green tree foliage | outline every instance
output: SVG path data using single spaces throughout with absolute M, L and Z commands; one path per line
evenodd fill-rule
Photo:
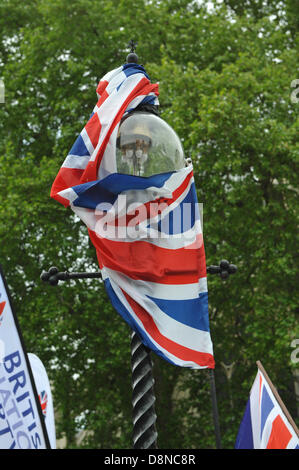
M 76 435 L 81 428 L 89 431 L 79 447 L 104 448 L 131 448 L 130 330 L 111 307 L 101 282 L 96 280 L 62 284 L 55 288 L 43 285 L 38 277 L 43 269 L 56 265 L 62 269 L 97 271 L 97 260 L 84 226 L 73 214 L 49 198 L 50 188 L 65 157 L 88 118 L 95 102 L 97 81 L 108 71 L 124 62 L 127 52 L 126 45 L 133 36 L 138 42 L 138 53 L 153 81 L 159 80 L 162 117 L 173 127 L 182 139 L 186 155 L 192 157 L 200 202 L 204 202 L 204 235 L 207 265 L 226 258 L 238 265 L 239 272 L 224 284 L 217 278 L 209 278 L 210 323 L 216 362 L 216 380 L 223 446 L 232 448 L 256 369 L 255 361 L 260 359 L 296 420 L 291 361 L 291 341 L 299 336 L 296 321 L 297 296 L 296 291 L 296 230 L 298 223 L 296 211 L 298 146 L 298 104 L 291 97 L 296 67 L 298 16 L 294 1 L 226 1 L 211 8 L 204 2 L 181 0 L 163 0 L 156 2 L 141 0 L 74 0 L 32 1 L 2 0 L 0 7 L 0 77 L 5 83 L 5 103 L 0 105 L 0 260 L 7 278 L 28 349 L 40 356 L 46 367 L 53 385 L 58 437 L 66 436 L 68 447 L 76 447 Z M 160 448 L 215 448 L 208 371 L 181 370 L 155 357 L 154 363 Z M 234 364 L 231 377 L 224 366 Z

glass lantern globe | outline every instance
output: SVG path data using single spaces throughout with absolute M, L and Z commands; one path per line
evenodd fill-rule
M 120 124 L 117 139 L 117 147 L 116 156 L 118 173 L 128 174 L 147 177 L 155 174 L 168 172 L 178 170 L 185 166 L 184 151 L 179 138 L 175 132 L 166 122 L 156 115 L 148 112 L 140 111 L 136 111 L 123 119 Z

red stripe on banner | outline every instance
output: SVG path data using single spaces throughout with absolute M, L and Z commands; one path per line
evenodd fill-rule
M 292 436 L 280 415 L 278 415 L 274 420 L 272 424 L 272 428 L 269 440 L 267 445 L 267 449 L 285 449 L 287 446 Z
M 105 90 L 109 82 L 107 80 L 104 80 L 100 81 L 97 87 L 96 92 L 97 94 L 101 96 L 102 94 Z
M 54 197 L 52 198 L 59 202 L 66 207 L 68 207 L 70 205 L 70 201 L 68 199 L 64 198 L 61 196 L 57 194 L 56 195 L 51 197 Z
M 101 128 L 101 124 L 98 117 L 97 113 L 95 113 L 88 122 L 85 127 L 85 129 L 94 148 L 96 148 L 99 139 Z
M 133 299 L 124 291 L 122 290 L 123 293 L 134 312 L 142 323 L 144 328 L 154 341 L 158 343 L 160 346 L 179 359 L 186 361 L 191 361 L 202 367 L 214 368 L 215 365 L 213 356 L 210 354 L 196 351 L 181 345 L 171 340 L 162 334 L 160 332 L 150 314 Z
M 187 176 L 186 178 L 180 186 L 173 192 L 173 196 L 172 201 L 174 201 L 184 192 L 188 185 L 190 181 L 193 176 L 193 169 Z
M 2 302 L 0 302 L 0 315 L 2 315 L 6 302 L 4 301 Z
M 87 165 L 81 178 L 80 183 L 84 183 L 93 181 L 97 180 L 97 166 L 95 161 L 89 161 Z
M 69 201 L 58 194 L 59 192 L 68 188 L 79 184 L 82 176 L 85 170 L 63 167 L 61 167 L 58 174 L 55 179 L 51 189 L 50 196 L 59 202 L 60 202 L 65 206 L 69 206 Z
M 108 97 L 109 95 L 107 91 L 105 90 L 104 90 L 100 98 L 97 103 L 98 108 L 100 108 L 100 107 L 103 103 Z
M 145 241 L 123 242 L 101 238 L 95 232 L 90 230 L 89 234 L 92 242 L 98 251 L 102 264 L 107 267 L 125 274 L 133 279 L 137 279 L 165 284 L 186 284 L 198 282 L 199 278 L 206 277 L 206 267 L 204 245 L 196 249 L 181 248 L 173 250 L 160 247 Z

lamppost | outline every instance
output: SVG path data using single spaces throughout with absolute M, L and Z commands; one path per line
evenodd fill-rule
M 157 107 L 150 104 L 144 104 L 138 107 L 121 121 L 117 139 L 117 149 L 116 156 L 118 172 L 128 174 L 147 177 L 159 173 L 178 170 L 184 167 L 184 152 L 180 141 L 177 135 L 171 127 L 159 117 Z M 150 350 L 143 344 L 137 333 L 133 331 L 131 339 L 131 357 L 133 394 L 132 398 L 133 410 L 133 444 L 136 449 L 157 448 L 156 416 L 155 407 L 154 382 Z M 137 56 L 132 50 L 127 59 L 127 63 L 139 61 Z M 132 49 L 135 46 L 133 42 Z
M 157 107 L 149 102 L 140 105 L 122 119 L 119 126 L 116 144 L 116 164 L 118 173 L 147 177 L 160 173 L 170 172 L 182 169 L 186 165 L 182 146 L 179 138 L 175 132 L 159 115 Z M 133 424 L 133 449 L 152 449 L 157 448 L 157 440 L 154 383 L 150 350 L 143 344 L 137 333 L 133 331 L 131 337 L 131 348 Z M 41 274 L 41 279 L 53 285 L 57 285 L 59 281 L 65 281 L 69 279 L 88 278 L 96 278 L 101 277 L 100 272 L 92 273 L 79 273 L 59 272 L 58 268 L 54 267 Z M 213 412 L 217 447 L 220 448 L 220 437 L 214 377 L 212 370 L 210 371 Z M 207 272 L 214 274 L 220 274 L 221 278 L 225 279 L 236 271 L 236 267 L 225 260 L 218 266 L 207 267 Z M 138 63 L 138 58 L 135 52 L 136 43 L 130 42 L 131 52 L 127 57 L 127 63 Z

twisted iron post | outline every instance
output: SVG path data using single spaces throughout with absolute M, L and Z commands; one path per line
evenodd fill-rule
M 131 339 L 131 355 L 132 377 L 132 400 L 133 410 L 132 414 L 133 422 L 133 443 L 134 449 L 157 449 L 157 444 L 156 417 L 155 406 L 154 380 L 153 376 L 150 350 L 144 346 L 136 332 L 132 332 Z

